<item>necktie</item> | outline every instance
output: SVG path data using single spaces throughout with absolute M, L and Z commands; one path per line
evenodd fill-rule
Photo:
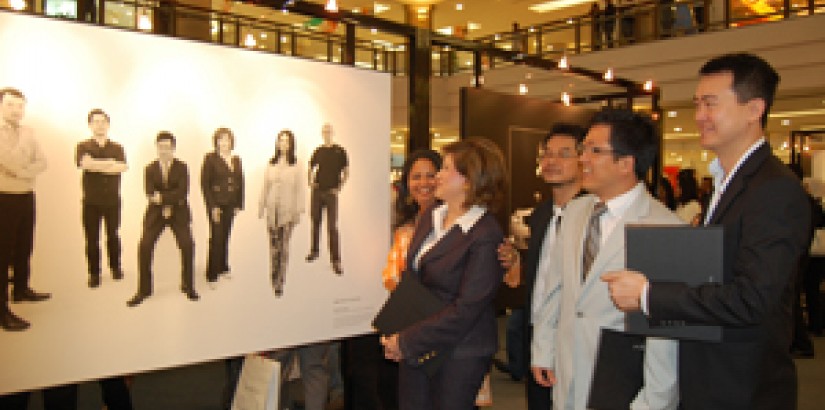
M 601 233 L 600 218 L 607 210 L 606 205 L 602 202 L 597 202 L 594 207 L 590 218 L 585 239 L 583 254 L 582 273 L 583 276 L 582 281 L 586 280 L 587 276 L 599 250 Z
M 168 177 L 169 169 L 170 164 L 169 164 L 165 162 L 161 162 L 162 179 L 163 181 L 164 186 L 167 185 L 168 181 Z

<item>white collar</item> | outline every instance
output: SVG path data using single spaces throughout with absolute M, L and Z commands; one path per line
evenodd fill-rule
M 606 201 L 607 211 L 611 216 L 617 217 L 621 217 L 637 198 L 645 191 L 644 183 L 638 182 L 633 188 L 618 196 Z
M 463 214 L 454 221 L 453 225 L 458 225 L 461 230 L 466 234 L 484 214 L 486 212 L 486 208 L 477 205 L 473 205 Z M 446 216 L 447 208 L 447 204 L 442 204 L 435 208 L 432 215 L 433 219 L 433 227 L 437 236 L 440 236 L 440 233 L 446 231 L 453 226 L 443 226 L 444 218 Z

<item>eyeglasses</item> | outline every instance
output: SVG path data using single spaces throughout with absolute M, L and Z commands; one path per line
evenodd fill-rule
M 540 149 L 537 155 L 538 159 L 568 159 L 577 158 L 579 154 L 577 149 L 573 150 L 569 149 L 563 149 L 557 152 Z
M 621 154 L 612 148 L 606 147 L 592 146 L 588 145 L 580 144 L 576 147 L 579 155 L 583 155 L 585 152 L 591 155 L 610 154 L 608 153 L 617 154 Z

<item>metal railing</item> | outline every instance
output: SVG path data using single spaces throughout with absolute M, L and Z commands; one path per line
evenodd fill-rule
M 0 0 L 0 8 L 11 9 L 25 5 L 24 12 L 112 27 L 178 37 L 268 52 L 349 65 L 406 76 L 408 69 L 408 46 L 404 37 L 398 36 L 389 40 L 370 40 L 356 35 L 357 30 L 370 30 L 345 23 L 327 22 L 314 26 L 292 24 L 178 3 L 171 0 Z M 764 3 L 768 7 L 756 12 L 733 0 L 661 0 L 643 2 L 627 7 L 617 7 L 615 13 L 605 14 L 604 10 L 597 13 L 581 15 L 473 39 L 492 48 L 516 51 L 526 55 L 552 59 L 626 45 L 719 30 L 825 12 L 825 0 L 782 0 L 780 6 L 770 6 L 778 1 Z M 473 70 L 473 56 L 445 47 L 433 47 L 432 72 L 434 76 L 448 76 Z M 484 70 L 512 62 L 485 56 L 480 60 Z
M 67 2 L 58 2 L 26 0 L 0 2 L 0 8 L 24 13 L 44 15 L 48 17 L 72 20 L 85 23 L 220 44 L 297 57 L 351 65 L 398 75 L 406 73 L 405 45 L 394 42 L 369 40 L 354 37 L 355 30 L 348 30 L 344 23 L 333 27 L 292 24 L 178 3 L 170 0 L 110 0 Z M 26 4 L 25 9 L 20 10 L 20 4 Z M 65 7 L 66 3 L 75 7 Z

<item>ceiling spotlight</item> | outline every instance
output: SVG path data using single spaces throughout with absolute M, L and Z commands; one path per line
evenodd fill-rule
M 251 33 L 248 33 L 245 38 L 244 45 L 249 48 L 253 48 L 257 45 L 257 41 Z
M 561 100 L 564 105 L 566 106 L 570 106 L 572 101 L 572 99 L 571 95 L 567 92 L 566 91 L 561 93 Z
M 462 11 L 463 9 L 463 3 L 458 3 L 455 5 L 455 9 L 458 11 Z
M 10 3 L 11 8 L 16 11 L 22 11 L 26 9 L 27 5 L 26 1 L 24 0 L 11 0 Z
M 522 83 L 519 86 L 519 94 L 524 95 L 528 93 L 528 88 L 526 84 Z
M 643 89 L 646 91 L 650 92 L 653 91 L 654 86 L 653 81 L 654 80 L 646 80 L 643 85 Z
M 789 126 L 791 121 L 789 120 L 791 119 L 783 119 L 781 122 L 782 125 L 785 126 Z
M 681 132 L 682 130 L 682 128 L 680 127 L 674 127 L 673 130 L 675 132 Z
M 563 69 L 568 69 L 569 67 L 568 59 L 566 55 L 559 60 L 558 64 L 558 68 Z
M 676 118 L 678 114 L 677 111 L 668 111 L 668 117 L 671 118 Z
M 603 78 L 606 81 L 612 81 L 614 78 L 613 68 L 608 68 L 606 72 L 604 73 Z
M 138 18 L 137 27 L 139 30 L 148 31 L 152 29 L 152 22 L 150 18 L 145 14 L 140 14 Z
M 327 2 L 325 6 L 325 10 L 333 13 L 338 12 L 338 8 L 337 1 L 335 0 L 327 0 Z

